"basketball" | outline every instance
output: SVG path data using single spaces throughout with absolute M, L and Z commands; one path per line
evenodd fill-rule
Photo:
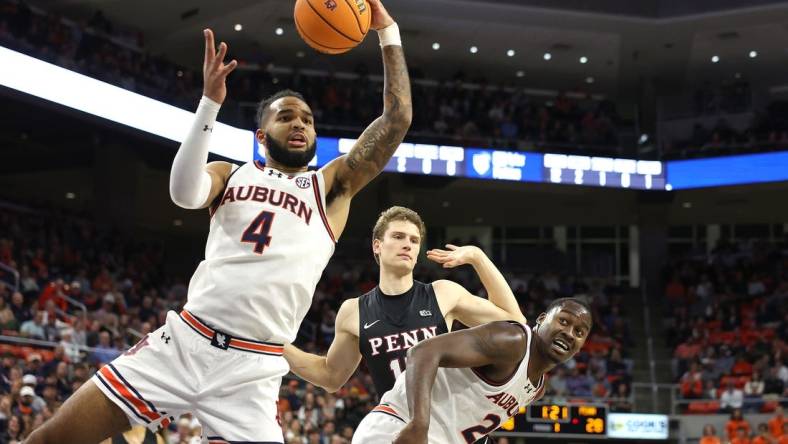
M 295 5 L 294 16 L 296 28 L 302 39 L 310 46 L 320 52 L 328 54 L 340 54 L 348 51 L 362 42 L 369 29 L 371 21 L 371 9 L 365 0 L 297 0 Z

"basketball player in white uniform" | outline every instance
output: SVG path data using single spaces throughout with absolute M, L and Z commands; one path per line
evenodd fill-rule
M 592 320 L 590 308 L 578 299 L 562 298 L 555 301 L 537 319 L 535 329 L 521 323 L 500 321 L 431 338 L 412 348 L 408 354 L 408 368 L 397 380 L 392 390 L 383 395 L 380 404 L 362 420 L 353 438 L 353 444 L 470 444 L 491 433 L 523 407 L 540 398 L 543 394 L 545 374 L 555 366 L 574 356 L 582 347 L 592 327 Z
M 284 90 L 263 101 L 258 112 L 257 142 L 264 147 L 267 164 L 250 163 L 237 167 L 225 162 L 207 163 L 209 138 L 226 91 L 225 79 L 238 63 L 224 63 L 228 45 L 221 43 L 217 52 L 211 30 L 205 30 L 204 91 L 192 129 L 177 152 L 171 172 L 170 193 L 174 202 L 185 209 L 209 208 L 211 217 L 205 257 L 192 277 L 184 311 L 169 313 L 165 324 L 113 362 L 104 367 L 63 405 L 57 414 L 29 437 L 29 443 L 93 444 L 128 429 L 131 421 L 154 428 L 165 427 L 182 413 L 192 412 L 203 426 L 203 439 L 211 444 L 238 443 L 283 443 L 276 405 L 281 378 L 290 369 L 282 356 L 284 344 L 292 341 L 309 306 L 316 285 L 345 226 L 352 197 L 382 171 L 407 132 L 412 113 L 409 78 L 397 26 L 379 0 L 368 0 L 372 28 L 378 30 L 383 54 L 385 76 L 383 113 L 361 134 L 354 149 L 314 173 L 306 170 L 317 146 L 312 110 L 298 93 Z

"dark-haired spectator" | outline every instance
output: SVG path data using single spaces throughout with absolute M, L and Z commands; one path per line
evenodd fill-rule
M 25 422 L 22 416 L 18 414 L 13 414 L 9 419 L 7 428 L 5 433 L 3 442 L 8 443 L 12 443 L 17 442 L 21 443 L 26 435 Z
M 749 436 L 751 428 L 749 423 L 743 418 L 741 409 L 734 409 L 732 412 L 730 417 L 726 424 L 726 433 L 729 440 L 732 440 L 739 435 L 738 431 L 744 431 L 745 436 Z
M 30 311 L 25 305 L 24 297 L 22 293 L 17 291 L 12 294 L 11 299 L 10 308 L 13 313 L 16 320 L 18 324 L 22 324 L 32 318 Z
M 760 423 L 757 428 L 757 432 L 756 436 L 752 440 L 752 444 L 775 444 L 775 439 L 771 436 L 769 432 L 769 428 L 766 423 Z

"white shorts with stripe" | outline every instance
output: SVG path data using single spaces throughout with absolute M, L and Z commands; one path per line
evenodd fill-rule
M 282 355 L 283 346 L 233 338 L 214 330 L 188 312 L 175 313 L 170 311 L 165 325 L 153 332 L 121 356 L 100 369 L 92 379 L 102 392 L 125 412 L 133 422 L 142 424 L 153 430 L 166 426 L 184 413 L 192 413 L 203 426 L 203 441 L 212 444 L 238 443 L 259 444 L 283 443 L 283 438 L 277 415 L 277 403 L 282 376 L 290 370 Z
M 402 428 L 406 425 L 406 421 L 401 417 L 392 409 L 385 405 L 378 405 L 368 414 L 363 419 L 357 428 L 352 439 L 352 444 L 391 444 Z

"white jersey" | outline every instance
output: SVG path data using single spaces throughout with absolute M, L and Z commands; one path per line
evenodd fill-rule
M 490 381 L 472 368 L 439 368 L 433 388 L 430 414 L 429 443 L 472 443 L 495 430 L 505 421 L 519 412 L 520 407 L 526 406 L 539 398 L 544 388 L 544 375 L 534 387 L 527 375 L 532 335 L 531 329 L 526 325 L 517 323 L 526 331 L 528 348 L 524 357 L 515 371 L 507 381 L 499 382 Z M 379 405 L 372 411 L 397 415 L 406 422 L 410 421 L 406 392 L 406 371 L 397 378 L 394 388 L 384 394 Z
M 311 304 L 314 291 L 323 271 L 334 251 L 335 243 L 325 211 L 325 185 L 321 171 L 290 175 L 255 162 L 245 164 L 233 170 L 224 192 L 211 207 L 210 229 L 206 245 L 205 259 L 198 266 L 190 282 L 187 303 L 184 308 L 212 327 L 238 337 L 278 343 L 289 343 L 295 339 L 297 331 Z

